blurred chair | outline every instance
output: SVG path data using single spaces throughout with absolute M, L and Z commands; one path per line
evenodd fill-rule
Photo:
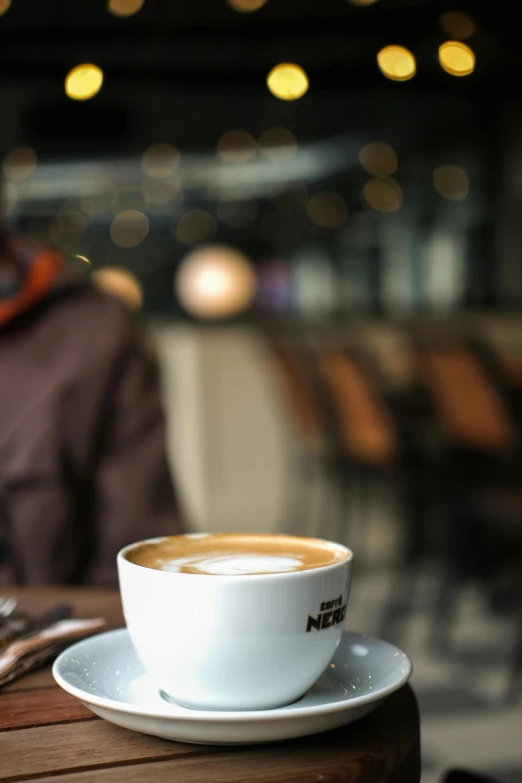
M 290 499 L 283 513 L 282 527 L 285 531 L 300 534 L 316 534 L 319 526 L 323 528 L 328 521 L 328 495 L 337 490 L 331 476 L 331 447 L 322 409 L 319 403 L 300 351 L 293 345 L 271 338 L 270 343 L 270 354 L 274 374 L 297 438 L 297 447 L 295 456 L 296 480 L 290 490 Z M 314 504 L 309 492 L 303 492 L 303 484 L 316 495 Z
M 520 436 L 503 389 L 480 349 L 472 343 L 464 344 L 420 347 L 418 355 L 419 375 L 430 399 L 442 433 L 437 471 L 445 508 L 441 552 L 444 569 L 434 607 L 432 641 L 438 645 L 449 645 L 456 607 L 461 587 L 470 580 L 474 581 L 494 606 L 503 579 L 510 573 L 511 612 L 522 615 L 522 569 L 520 565 L 522 550 L 522 474 L 520 460 Z M 512 692 L 522 666 L 522 631 L 519 626 L 513 652 L 512 678 L 507 691 Z

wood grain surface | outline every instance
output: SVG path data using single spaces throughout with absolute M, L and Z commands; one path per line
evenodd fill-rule
M 56 686 L 47 665 L 0 690 L 0 781 L 7 783 L 26 781 L 73 783 L 131 783 L 135 781 L 200 783 L 291 783 L 420 783 L 419 721 L 415 697 L 407 686 L 386 701 L 378 710 L 359 722 L 330 732 L 287 742 L 256 746 L 220 747 L 192 745 L 167 741 L 119 728 L 96 717 L 78 701 Z M 78 617 L 105 616 L 111 629 L 124 624 L 118 593 L 83 589 L 45 589 L 9 590 L 18 596 L 22 607 L 35 612 L 43 611 L 59 601 L 70 600 Z

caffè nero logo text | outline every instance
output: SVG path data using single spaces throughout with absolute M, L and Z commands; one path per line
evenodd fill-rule
M 308 616 L 306 632 L 310 632 L 314 629 L 318 631 L 333 627 L 343 622 L 346 614 L 347 603 L 343 603 L 343 595 L 336 599 L 321 603 L 320 612 L 316 617 Z

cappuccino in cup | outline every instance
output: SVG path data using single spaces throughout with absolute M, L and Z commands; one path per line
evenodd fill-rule
M 349 594 L 353 556 L 350 550 L 336 543 L 310 538 L 271 534 L 198 534 L 168 537 L 136 543 L 122 550 L 117 557 L 123 607 L 128 630 L 139 658 L 156 685 L 181 705 L 194 709 L 217 710 L 255 710 L 272 709 L 295 702 L 310 688 L 329 663 L 341 639 Z

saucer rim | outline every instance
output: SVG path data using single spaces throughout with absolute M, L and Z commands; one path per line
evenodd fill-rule
M 115 636 L 128 636 L 128 628 L 122 627 L 90 636 L 71 645 L 60 653 L 53 663 L 52 674 L 57 684 L 64 690 L 84 703 L 101 708 L 144 717 L 188 721 L 196 723 L 213 719 L 223 723 L 241 721 L 252 722 L 282 720 L 339 712 L 378 703 L 402 688 L 411 678 L 413 667 L 412 660 L 404 650 L 385 640 L 348 630 L 343 631 L 343 637 L 349 633 L 361 640 L 383 644 L 402 654 L 407 665 L 406 670 L 397 681 L 374 692 L 335 702 L 303 706 L 298 701 L 295 705 L 264 710 L 219 711 L 213 710 L 188 710 L 175 702 L 172 707 L 182 708 L 186 711 L 182 714 L 173 714 L 166 701 L 164 710 L 117 701 L 108 697 L 97 696 L 67 682 L 59 671 L 65 657 L 73 654 L 75 649 L 89 641 L 102 637 Z

